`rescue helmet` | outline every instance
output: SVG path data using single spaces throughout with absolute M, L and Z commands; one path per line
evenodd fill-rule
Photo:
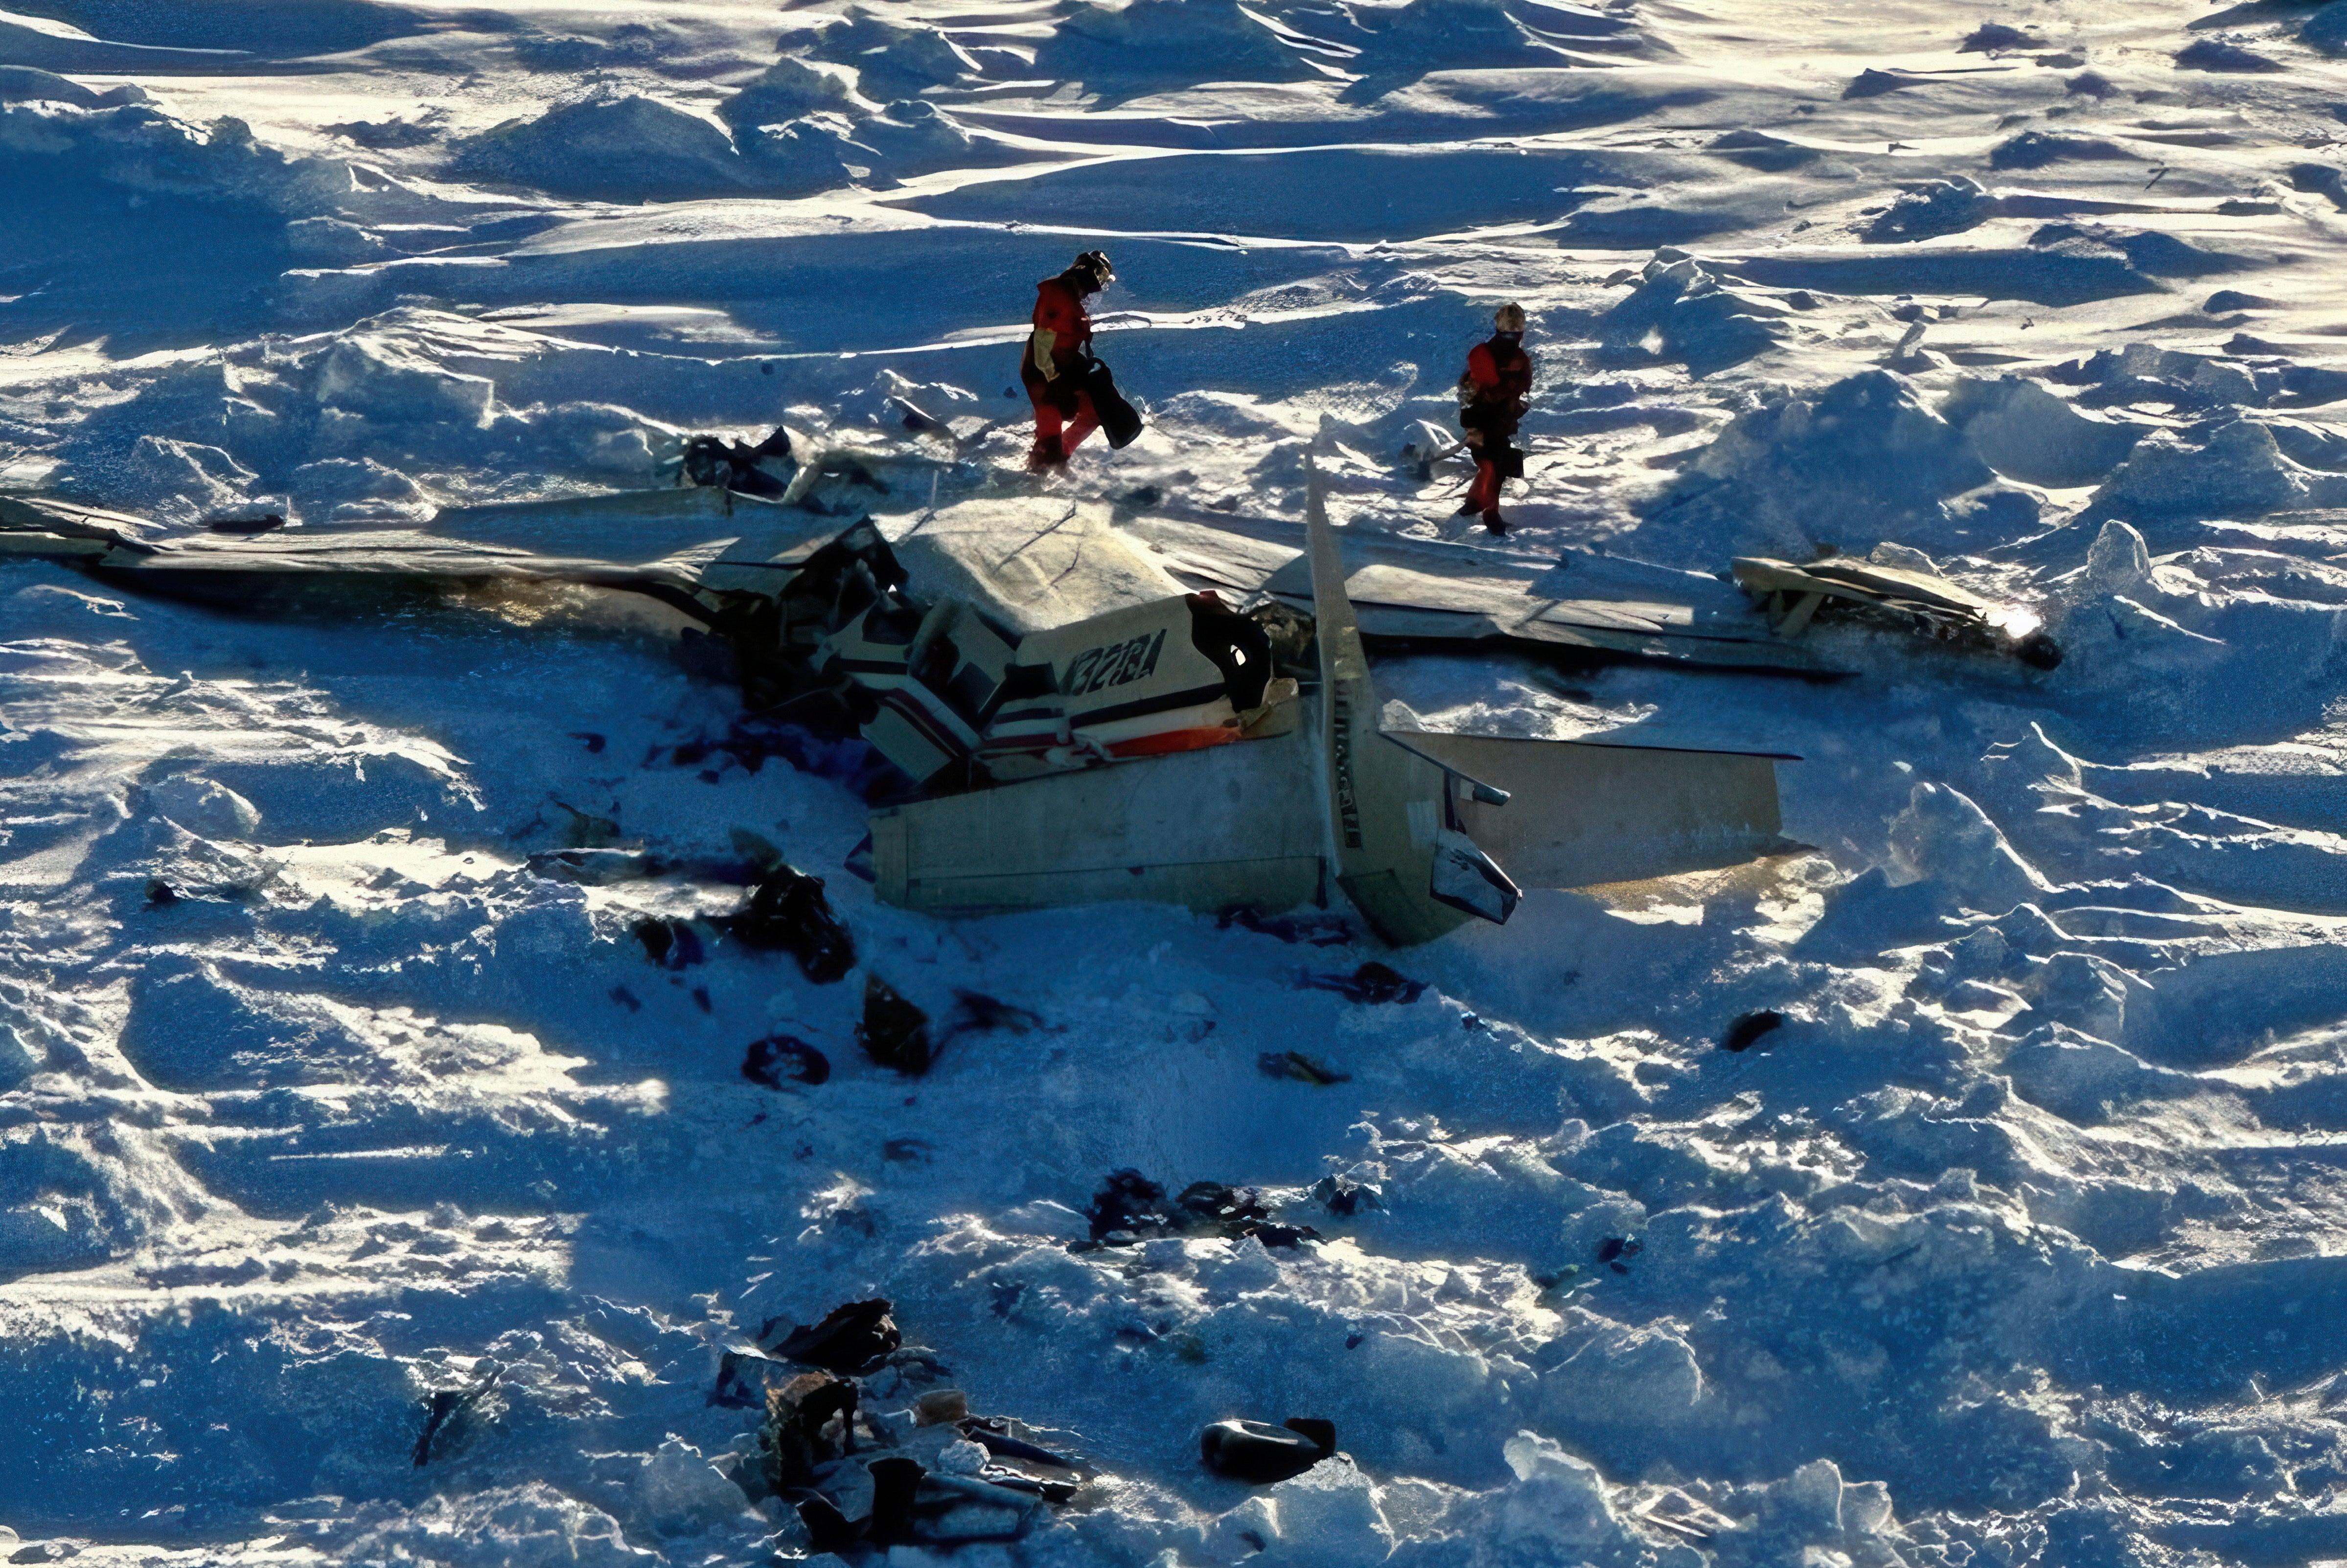
M 1526 319 L 1524 310 L 1518 304 L 1512 302 L 1502 305 L 1494 315 L 1494 323 L 1501 332 L 1520 333 L 1525 330 Z
M 1067 270 L 1071 273 L 1082 274 L 1090 280 L 1090 287 L 1086 292 L 1098 292 L 1115 278 L 1110 260 L 1104 252 L 1096 250 L 1081 253 Z

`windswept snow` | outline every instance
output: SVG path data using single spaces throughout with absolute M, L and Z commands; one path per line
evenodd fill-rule
M 1813 629 L 1844 682 L 1425 654 L 1384 664 L 1381 690 L 1430 724 L 1793 753 L 1782 774 L 1790 854 L 1736 870 L 1527 898 L 1512 923 L 1381 956 L 1331 910 L 1256 928 L 1137 905 L 948 924 L 879 907 L 842 865 L 863 833 L 866 756 L 743 723 L 740 690 L 668 609 L 579 589 L 343 591 L 288 580 L 240 605 L 136 597 L 102 576 L 0 555 L 0 1514 L 14 1562 L 753 1565 L 806 1555 L 796 1517 L 734 1483 L 756 1414 L 712 1399 L 725 1350 L 880 1294 L 940 1385 L 1067 1437 L 1104 1478 L 1024 1542 L 886 1559 L 1004 1568 L 2301 1564 L 2346 1558 L 2347 706 L 2346 5 L 1866 4 L 1835 12 L 1724 0 L 870 0 L 835 5 L 543 0 L 48 0 L 0 13 L 0 493 L 63 492 L 185 535 L 220 517 L 412 528 L 444 507 L 667 484 L 683 436 L 707 430 L 850 448 L 886 491 L 841 486 L 898 535 L 946 505 L 1024 508 L 1151 584 L 1170 569 L 1114 531 L 1133 512 L 1295 518 L 1311 450 L 1345 528 L 1454 538 L 1459 460 L 1417 468 L 1494 306 L 1522 301 L 1542 370 L 1509 536 L 1470 542 L 1556 594 L 1685 596 L 1742 552 L 1922 563 L 2040 612 L 2067 657 L 2045 675 L 1856 627 Z M 1036 282 L 1096 245 L 1115 258 L 1101 345 L 1153 428 L 1030 483 L 1014 358 Z M 923 1080 L 875 1067 L 855 1043 L 863 977 L 828 987 L 721 932 L 767 845 L 825 881 L 869 973 L 957 1029 Z M 1090 1197 L 1116 1168 L 1259 1188 L 1317 1244 L 1173 1236 L 1081 1252 Z M 1209 1475 L 1195 1434 L 1226 1416 L 1331 1419 L 1347 1456 L 1265 1489 Z M 784 1034 L 828 1058 L 827 1082 L 753 1081 L 744 1052 Z M 1313 983 L 1380 956 L 1428 989 L 1374 1005 Z M 667 869 L 618 881 L 559 854 L 618 846 Z M 1291 1050 L 1348 1077 L 1324 1085 L 1276 1071 Z M 916 534 L 917 570 L 971 570 Z M 435 1394 L 459 1413 L 415 1458 Z

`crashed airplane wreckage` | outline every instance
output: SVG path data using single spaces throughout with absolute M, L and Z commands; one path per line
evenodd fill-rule
M 1307 544 L 1317 691 L 1271 675 L 1272 633 L 1205 594 L 1117 613 L 1052 632 L 1045 654 L 1058 693 L 1020 711 L 1023 724 L 1136 723 L 1106 743 L 1154 760 L 1084 767 L 882 809 L 872 815 L 871 872 L 884 901 L 942 915 L 977 915 L 1132 898 L 1269 913 L 1327 901 L 1332 879 L 1381 939 L 1398 946 L 1430 940 L 1473 917 L 1505 923 L 1523 888 L 1586 886 L 1739 864 L 1780 844 L 1775 760 L 1772 756 L 1387 729 L 1316 473 L 1307 492 Z
M 111 579 L 169 590 L 354 577 L 562 581 L 648 591 L 729 635 L 758 694 L 786 712 L 817 701 L 899 769 L 925 795 L 874 811 L 869 845 L 851 859 L 887 902 L 941 915 L 969 916 L 1130 898 L 1273 914 L 1345 895 L 1389 944 L 1423 942 L 1474 917 L 1504 922 L 1526 887 L 1583 886 L 1743 863 L 1779 845 L 1776 756 L 1437 733 L 1388 725 L 1369 677 L 1366 644 L 1481 643 L 1814 675 L 1831 672 L 1737 613 L 1631 590 L 1611 599 L 1553 600 L 1519 562 L 1455 547 L 1363 539 L 1348 574 L 1314 472 L 1300 552 L 1272 525 L 1107 515 L 1107 507 L 1053 500 L 1057 518 L 1039 519 L 1034 497 L 966 501 L 887 533 L 867 518 L 847 526 L 713 486 L 445 510 L 426 527 L 312 529 L 160 539 L 141 521 L 56 500 L 0 499 L 0 549 L 72 558 Z

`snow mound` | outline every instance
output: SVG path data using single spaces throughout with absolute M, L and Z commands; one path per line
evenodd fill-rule
M 2302 24 L 2298 36 L 2302 42 L 2328 55 L 2347 54 L 2347 6 L 2342 6 L 2340 0 L 2332 0 L 2320 8 Z
M 1263 20 L 1232 0 L 1076 0 L 1059 18 L 1053 33 L 1038 46 L 1033 67 L 1038 73 L 1122 97 L 1204 81 L 1281 81 L 1312 76 L 1296 52 L 1282 45 Z
M 475 1560 L 493 1561 L 509 1568 L 658 1568 L 664 1560 L 658 1553 L 629 1544 L 617 1519 L 539 1481 L 456 1495 L 432 1497 L 412 1510 L 380 1503 L 363 1509 L 347 1527 L 331 1532 L 335 1554 L 348 1561 L 446 1563 Z
M 1726 369 L 1767 351 L 1783 336 L 1778 320 L 1790 313 L 1774 301 L 1729 290 L 1696 258 L 1665 250 L 1648 261 L 1632 292 L 1601 317 L 1602 363 L 1613 365 L 1641 364 L 1666 359 L 1684 362 L 1698 376 Z
M 614 200 L 739 191 L 748 182 L 733 139 L 723 128 L 692 112 L 641 94 L 593 97 L 558 106 L 536 117 L 507 121 L 470 138 L 459 149 L 456 168 L 468 177 L 523 184 L 560 195 Z
M 1717 561 L 1693 553 L 1696 537 L 1725 538 L 1732 553 L 1766 553 L 1809 559 L 1821 542 L 1860 554 L 1888 538 L 1936 552 L 1955 524 L 1946 501 L 1993 481 L 1994 475 L 1963 433 L 1930 407 L 1917 384 L 1891 371 L 1863 371 L 1809 395 L 1788 395 L 1740 414 L 1705 448 L 1682 480 L 1647 509 L 1638 537 L 1669 544 L 1676 559 L 1717 569 Z
M 1940 405 L 1941 415 L 1953 427 L 1961 430 L 1984 462 L 1998 474 L 2030 484 L 2063 487 L 2094 485 L 2109 476 L 2144 434 L 2144 427 L 2086 415 L 2034 379 L 2005 375 L 1993 381 L 1963 378 Z
M 2085 515 L 2088 520 L 2116 517 L 2141 521 L 2259 517 L 2280 511 L 2347 504 L 2347 476 L 2309 470 L 2285 455 L 2265 423 L 2234 416 L 2184 430 L 2159 429 L 2146 436 L 2094 497 Z
M 98 92 L 51 72 L 26 66 L 0 65 L 0 103 L 46 102 L 69 105 L 82 108 L 99 108 L 151 102 L 148 94 L 136 85 L 125 84 Z
M 848 67 L 855 70 L 856 91 L 878 103 L 912 97 L 925 88 L 958 82 L 981 74 L 977 59 L 935 26 L 900 20 L 866 4 L 847 5 L 842 21 L 822 29 L 813 53 L 824 60 Z M 791 76 L 786 59 L 766 74 L 777 100 L 785 95 L 784 84 Z M 819 106 L 809 101 L 795 112 L 804 113 Z

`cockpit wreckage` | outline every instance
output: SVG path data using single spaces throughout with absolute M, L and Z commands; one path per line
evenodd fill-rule
M 60 501 L 0 497 L 0 551 L 71 557 L 109 579 L 169 592 L 353 576 L 592 583 L 653 594 L 731 638 L 752 705 L 785 712 L 827 712 L 834 733 L 855 732 L 911 782 L 870 814 L 870 839 L 849 861 L 888 904 L 956 918 L 1131 898 L 1270 916 L 1344 897 L 1387 944 L 1422 943 L 1474 918 L 1506 922 L 1525 889 L 1585 886 L 1736 865 L 1782 849 L 1774 754 L 1431 732 L 1378 702 L 1368 648 L 1512 647 L 1811 675 L 1832 672 L 1808 649 L 1668 579 L 1578 599 L 1553 596 L 1547 569 L 1461 547 L 1381 538 L 1339 540 L 1312 472 L 1304 527 L 1209 514 L 1190 518 L 1036 496 L 978 497 L 890 524 L 828 518 L 717 486 L 444 510 L 428 524 L 159 538 L 140 521 Z

